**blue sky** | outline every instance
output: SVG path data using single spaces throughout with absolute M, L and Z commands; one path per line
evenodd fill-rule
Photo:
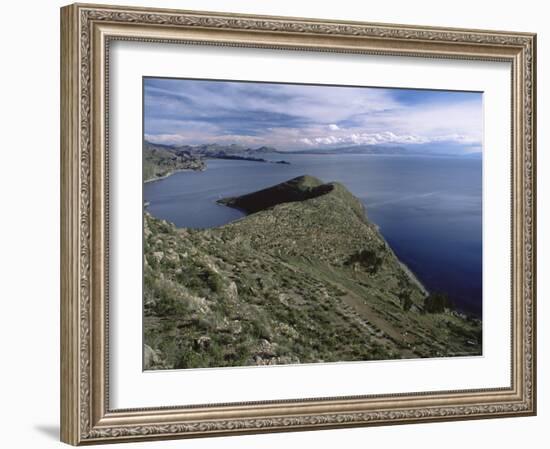
M 154 143 L 190 145 L 206 143 L 238 144 L 253 148 L 268 144 L 282 150 L 297 150 L 340 147 L 365 144 L 399 146 L 413 149 L 426 148 L 441 148 L 441 152 L 469 153 L 482 151 L 482 93 L 401 89 L 238 82 L 176 79 L 144 78 L 144 126 L 145 138 Z

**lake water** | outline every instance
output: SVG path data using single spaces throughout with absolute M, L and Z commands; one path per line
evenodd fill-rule
M 217 204 L 216 200 L 222 197 L 240 195 L 270 186 L 304 174 L 315 176 L 326 182 L 335 181 L 342 182 L 365 205 L 368 218 L 380 227 L 380 231 L 398 256 L 417 276 L 429 291 L 446 292 L 460 310 L 480 316 L 482 309 L 482 163 L 481 158 L 455 157 L 364 155 L 289 155 L 274 154 L 261 157 L 275 160 L 286 159 L 291 165 L 229 160 L 208 160 L 206 172 L 180 172 L 161 180 L 144 185 L 144 200 L 150 203 L 148 210 L 154 216 L 168 220 L 180 227 L 202 228 L 213 227 L 225 224 L 243 216 L 240 211 Z

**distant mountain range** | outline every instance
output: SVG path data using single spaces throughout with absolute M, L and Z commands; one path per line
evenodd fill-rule
M 401 147 L 393 146 L 371 145 L 355 145 L 351 146 L 328 148 L 321 148 L 306 150 L 292 151 L 296 154 L 404 154 L 417 154 L 412 151 Z
M 221 155 L 237 155 L 250 154 L 273 153 L 277 153 L 281 152 L 272 147 L 267 146 L 263 146 L 256 148 L 252 148 L 234 144 L 228 145 L 214 144 L 189 145 L 173 146 L 172 148 L 176 150 L 189 152 L 189 153 L 206 157 L 217 157 Z
M 461 156 L 473 158 L 477 158 L 482 156 L 482 152 L 463 153 L 459 153 L 454 149 L 442 148 L 435 145 L 416 145 L 410 148 L 405 148 L 400 146 L 380 145 L 354 145 L 350 146 L 326 148 L 319 148 L 306 150 L 292 151 L 293 154 L 312 154 L 321 155 L 325 154 L 329 155 L 338 154 L 363 154 L 386 155 L 419 155 L 442 156 Z
M 263 146 L 255 149 L 247 148 L 237 145 L 230 145 L 226 146 L 217 144 L 206 144 L 193 146 L 189 145 L 174 146 L 159 144 L 155 144 L 145 141 L 143 147 L 143 180 L 147 182 L 163 178 L 168 176 L 175 172 L 183 170 L 204 170 L 206 167 L 205 158 L 219 159 L 242 160 L 265 163 L 284 164 L 291 164 L 287 161 L 283 160 L 268 160 L 256 156 L 266 153 L 280 152 L 271 147 Z
M 283 151 L 271 146 L 262 146 L 253 148 L 235 144 L 225 145 L 216 143 L 195 145 L 169 145 L 153 144 L 149 142 L 145 142 L 145 147 L 152 147 L 161 148 L 174 153 L 178 154 L 182 153 L 198 157 L 209 158 L 227 158 L 230 156 L 236 156 L 240 158 L 267 162 L 262 159 L 255 159 L 254 156 L 267 153 L 290 154 L 310 154 L 319 155 L 352 154 L 395 155 L 421 155 L 444 156 L 461 156 L 471 158 L 481 158 L 482 153 L 478 152 L 462 153 L 462 148 L 458 148 L 434 144 L 416 145 L 414 147 L 406 148 L 402 146 L 382 145 L 356 145 L 326 148 L 317 148 L 304 150 L 288 151 Z

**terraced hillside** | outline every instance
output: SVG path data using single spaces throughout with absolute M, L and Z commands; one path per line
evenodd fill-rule
M 246 210 L 251 215 L 222 227 L 202 230 L 181 229 L 145 213 L 144 296 L 145 320 L 145 369 L 184 368 L 348 361 L 467 355 L 479 355 L 481 351 L 481 323 L 442 306 L 442 313 L 429 313 L 425 303 L 428 294 L 417 279 L 400 262 L 374 225 L 368 221 L 360 201 L 338 183 L 325 184 L 316 178 L 303 176 L 271 188 L 240 197 L 220 200 L 224 204 Z M 438 297 L 428 296 L 430 305 Z

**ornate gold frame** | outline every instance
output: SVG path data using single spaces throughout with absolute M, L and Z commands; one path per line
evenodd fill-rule
M 536 208 L 535 174 L 535 64 L 536 38 L 534 34 L 290 18 L 75 4 L 61 9 L 61 386 L 61 440 L 71 444 L 77 444 L 299 430 L 528 415 L 536 414 L 535 315 Z M 512 364 L 511 388 L 449 392 L 263 402 L 211 406 L 130 410 L 110 410 L 108 401 L 107 278 L 108 247 L 107 230 L 107 84 L 109 43 L 116 39 L 146 41 L 196 43 L 225 46 L 253 47 L 427 57 L 509 61 L 512 66 Z

